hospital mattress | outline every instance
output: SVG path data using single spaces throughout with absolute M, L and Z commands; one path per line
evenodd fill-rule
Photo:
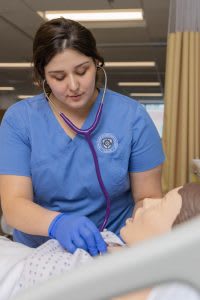
M 178 226 L 169 233 L 165 235 L 141 243 L 135 246 L 110 255 L 101 256 L 73 271 L 51 279 L 33 288 L 26 290 L 14 298 L 16 300 L 53 300 L 57 299 L 62 300 L 66 299 L 75 300 L 98 300 L 109 299 L 115 296 L 139 289 L 164 283 L 173 281 L 186 283 L 200 290 L 200 216 L 191 221 Z

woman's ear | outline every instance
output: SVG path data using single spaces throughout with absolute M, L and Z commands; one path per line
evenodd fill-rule
M 97 69 L 99 66 L 99 61 L 95 59 L 95 64 Z

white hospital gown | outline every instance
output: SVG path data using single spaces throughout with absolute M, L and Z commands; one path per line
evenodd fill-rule
M 17 285 L 16 290 L 17 291 L 28 288 L 36 284 L 46 280 L 54 276 L 62 274 L 64 272 L 69 271 L 81 265 L 93 260 L 92 256 L 87 252 L 81 249 L 77 249 L 73 254 L 69 253 L 59 244 L 57 240 L 52 239 L 37 248 L 33 249 L 32 254 L 27 257 L 25 263 L 24 268 Z M 124 243 L 113 233 L 109 231 L 103 231 L 102 235 L 105 241 L 109 245 L 117 245 L 124 246 Z
M 0 275 L 0 300 L 7 300 L 17 293 L 36 284 L 44 281 L 54 276 L 62 274 L 64 272 L 69 271 L 94 259 L 87 253 L 87 252 L 81 249 L 77 249 L 73 255 L 65 251 L 56 240 L 50 240 L 39 247 L 34 249 L 15 242 L 12 242 L 6 238 L 0 237 L 0 266 L 1 270 Z M 147 300 L 200 300 L 200 298 L 196 291 L 186 285 L 176 284 L 174 283 L 153 288 Z M 123 242 L 114 234 L 108 231 L 106 231 L 101 234 L 108 245 L 119 245 L 124 246 Z

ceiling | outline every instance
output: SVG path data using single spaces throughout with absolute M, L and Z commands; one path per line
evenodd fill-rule
M 96 38 L 98 47 L 100 52 L 104 57 L 105 61 L 156 61 L 156 67 L 140 68 L 107 68 L 108 78 L 108 88 L 121 92 L 127 95 L 131 92 L 134 93 L 162 93 L 164 84 L 166 48 L 167 31 L 168 23 L 169 0 L 68 0 L 0 0 L 0 35 L 1 39 L 0 54 L 0 62 L 30 62 L 32 57 L 32 44 L 34 35 L 40 24 L 44 21 L 37 13 L 37 11 L 52 10 L 113 9 L 143 8 L 144 12 L 145 26 L 135 27 L 124 27 L 120 26 L 117 28 L 95 28 L 91 29 Z M 13 103 L 17 101 L 17 96 L 23 94 L 28 95 L 32 95 L 39 92 L 34 86 L 32 82 L 32 72 L 31 68 L 23 69 L 8 69 L 0 68 L 0 86 L 11 86 L 15 87 L 15 91 L 0 91 L 0 109 L 5 109 Z M 118 81 L 145 82 L 159 81 L 161 86 L 155 87 L 122 87 L 118 86 Z M 159 103 L 163 101 L 162 97 L 133 97 L 139 100 L 153 101 Z

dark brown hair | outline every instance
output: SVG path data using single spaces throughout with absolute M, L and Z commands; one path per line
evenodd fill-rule
M 186 221 L 187 221 L 194 217 L 198 215 L 200 215 L 200 184 L 196 183 L 189 183 L 187 184 L 186 184 L 177 192 L 181 195 L 182 199 L 182 206 L 180 212 L 175 221 L 173 225 L 174 226 Z
M 94 37 L 90 31 L 79 23 L 75 21 L 63 18 L 59 18 L 46 22 L 40 26 L 35 35 L 33 43 L 33 53 L 34 75 L 34 81 L 38 83 L 40 87 L 44 79 L 44 68 L 56 54 L 61 53 L 65 49 L 69 48 L 77 51 L 87 56 L 92 58 L 94 61 L 98 61 L 99 65 L 103 67 L 104 61 L 102 56 L 98 53 L 96 45 L 96 41 Z

